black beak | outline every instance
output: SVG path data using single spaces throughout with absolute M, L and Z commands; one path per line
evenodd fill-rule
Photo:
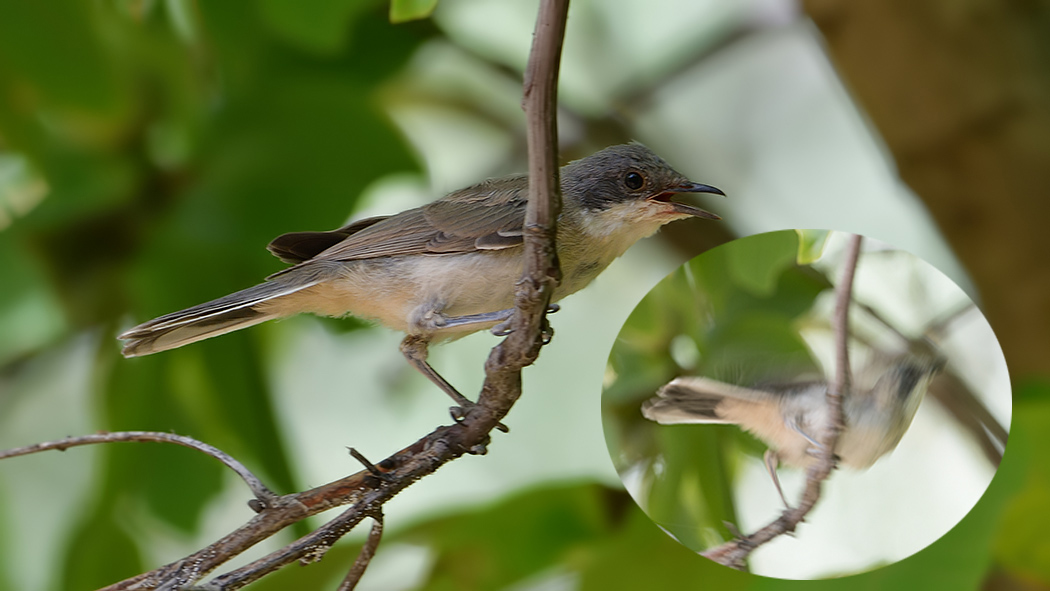
M 672 191 L 676 193 L 711 193 L 726 196 L 724 192 L 717 188 L 709 185 L 698 183 L 686 182 L 672 189 Z
M 710 193 L 725 196 L 725 193 L 719 189 L 709 185 L 687 181 L 654 198 L 655 200 L 668 202 L 672 206 L 676 212 L 700 218 L 706 219 L 719 220 L 720 216 L 691 205 L 670 200 L 670 195 L 678 193 Z

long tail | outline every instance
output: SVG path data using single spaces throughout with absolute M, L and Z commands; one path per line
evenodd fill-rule
M 773 397 L 769 392 L 733 385 L 702 377 L 679 377 L 662 387 L 653 398 L 643 403 L 642 412 L 646 418 L 665 425 L 706 423 L 710 424 L 735 423 L 732 410 L 742 405 L 758 405 L 769 402 Z
M 142 356 L 170 349 L 251 326 L 278 317 L 275 313 L 257 309 L 259 304 L 294 293 L 315 285 L 319 281 L 305 282 L 293 285 L 285 282 L 271 281 L 187 309 L 162 316 L 137 326 L 119 335 L 119 339 L 127 341 L 121 351 L 125 357 Z

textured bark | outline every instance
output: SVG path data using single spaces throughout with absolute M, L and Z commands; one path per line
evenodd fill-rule
M 804 0 L 803 5 L 824 35 L 831 58 L 853 94 L 881 134 L 897 162 L 900 176 L 923 201 L 978 286 L 980 305 L 998 335 L 1015 379 L 1050 370 L 1050 262 L 1050 33 L 1050 3 L 1040 0 Z

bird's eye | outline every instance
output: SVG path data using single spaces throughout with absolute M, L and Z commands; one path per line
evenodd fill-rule
M 637 190 L 643 187 L 645 181 L 642 175 L 637 172 L 632 171 L 627 173 L 624 178 L 624 182 L 627 187 L 632 190 Z

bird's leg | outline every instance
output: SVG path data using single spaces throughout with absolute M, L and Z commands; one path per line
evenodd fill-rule
M 779 464 L 779 458 L 776 452 L 770 449 L 767 449 L 764 455 L 764 462 L 768 472 L 772 479 L 776 489 L 785 506 L 786 509 L 790 510 L 791 508 L 782 490 L 777 473 L 777 468 Z
M 400 350 L 410 364 L 453 399 L 458 406 L 450 409 L 453 419 L 459 422 L 465 415 L 467 410 L 476 405 L 476 403 L 468 399 L 461 394 L 446 380 L 431 367 L 427 362 L 429 338 L 418 335 L 407 335 L 400 345 Z M 499 422 L 496 427 L 503 432 L 507 432 L 508 428 Z
M 806 451 L 807 455 L 814 457 L 819 457 L 825 448 L 825 446 L 803 430 L 801 426 L 801 414 L 794 418 L 786 421 L 786 424 L 794 431 L 804 438 L 811 446 Z M 839 463 L 840 458 L 837 454 L 833 454 L 834 462 Z
M 493 312 L 459 316 L 445 316 L 436 312 L 432 312 L 419 324 L 423 328 L 430 331 L 452 328 L 461 328 L 479 324 L 497 323 L 489 331 L 496 336 L 508 336 L 513 330 L 510 322 L 515 310 L 514 307 Z M 541 338 L 544 344 L 548 344 L 553 336 L 553 329 L 544 317 L 544 322 L 541 332 Z M 548 314 L 557 312 L 560 308 L 557 304 L 550 304 L 547 309 Z
M 429 338 L 417 335 L 407 335 L 400 345 L 401 351 L 411 365 L 431 381 L 438 386 L 460 406 L 466 408 L 475 404 L 460 393 L 427 363 Z
M 510 308 L 493 312 L 460 316 L 443 317 L 434 323 L 436 327 L 442 328 L 459 327 L 468 327 L 475 324 L 485 324 L 493 322 L 505 322 L 513 315 L 514 309 Z
M 822 444 L 802 429 L 801 422 L 802 416 L 800 415 L 786 421 L 789 428 L 797 433 L 805 439 L 812 447 L 812 451 L 819 453 L 824 448 Z
M 426 323 L 428 329 L 456 329 L 473 324 L 486 324 L 490 322 L 500 322 L 492 328 L 491 333 L 499 337 L 504 337 L 510 334 L 510 317 L 514 315 L 514 308 L 508 308 L 504 310 L 499 310 L 482 314 L 468 314 L 464 316 L 441 316 L 429 319 Z M 562 309 L 557 303 L 551 303 L 547 308 L 547 314 L 552 314 Z

